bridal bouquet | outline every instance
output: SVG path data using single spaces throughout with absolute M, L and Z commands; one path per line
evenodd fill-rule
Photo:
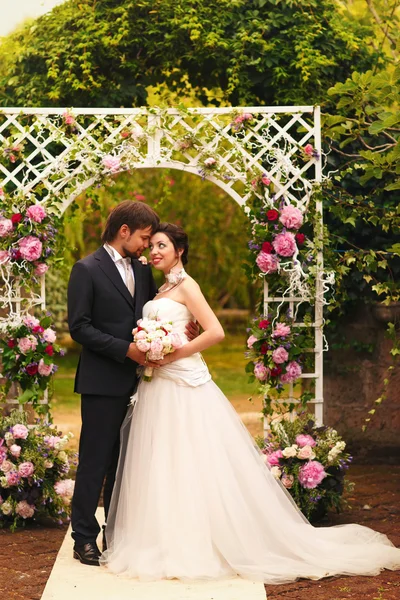
M 173 330 L 173 323 L 156 317 L 154 318 L 145 318 L 138 320 L 137 327 L 132 330 L 134 341 L 140 351 L 146 353 L 146 359 L 152 361 L 162 360 L 164 356 L 171 353 L 183 345 L 181 334 Z M 151 381 L 153 372 L 153 367 L 145 367 L 143 378 L 146 381 Z

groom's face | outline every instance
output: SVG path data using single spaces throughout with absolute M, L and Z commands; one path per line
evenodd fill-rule
M 145 249 L 149 247 L 150 238 L 152 234 L 152 230 L 151 226 L 144 229 L 138 229 L 131 233 L 127 227 L 125 231 L 121 231 L 122 236 L 121 243 L 121 247 L 126 257 L 135 258 L 140 257 Z

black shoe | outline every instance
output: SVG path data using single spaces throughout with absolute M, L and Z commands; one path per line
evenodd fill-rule
M 99 558 L 101 554 L 100 551 L 95 542 L 89 542 L 81 546 L 76 544 L 75 543 L 73 551 L 73 558 L 80 560 L 81 563 L 87 565 L 100 566 L 99 562 Z
M 107 549 L 107 542 L 105 532 L 105 527 L 103 527 L 102 540 L 102 552 L 105 552 Z

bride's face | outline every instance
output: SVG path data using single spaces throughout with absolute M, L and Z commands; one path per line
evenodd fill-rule
M 168 273 L 177 263 L 179 256 L 168 236 L 161 232 L 158 232 L 151 237 L 149 248 L 150 248 L 150 256 L 151 262 L 155 268 L 161 270 L 165 273 Z

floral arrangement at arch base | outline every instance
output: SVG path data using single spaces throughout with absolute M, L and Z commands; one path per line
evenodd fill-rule
M 354 486 L 345 477 L 352 459 L 349 453 L 345 452 L 346 445 L 337 431 L 330 427 L 316 425 L 314 416 L 303 412 L 291 422 L 290 413 L 285 413 L 272 420 L 270 424 L 270 431 L 266 438 L 259 440 L 259 444 L 273 475 L 279 480 L 292 496 L 297 505 L 309 520 L 315 521 L 321 518 L 330 510 L 341 511 L 346 504 L 343 494 L 346 490 L 351 492 Z
M 17 399 L 22 404 L 29 402 L 39 414 L 48 412 L 48 405 L 39 404 L 49 386 L 53 375 L 57 369 L 53 359 L 57 356 L 63 356 L 64 352 L 56 342 L 56 333 L 51 327 L 51 316 L 46 316 L 40 320 L 30 314 L 19 320 L 6 324 L 0 332 L 1 370 L 6 383 L 0 388 L 1 396 L 5 398 L 13 382 L 17 382 L 23 392 Z
M 0 417 L 0 527 L 8 527 L 13 530 L 31 520 L 41 517 L 49 517 L 60 524 L 69 519 L 70 505 L 74 487 L 74 481 L 68 477 L 72 464 L 76 466 L 76 454 L 67 449 L 68 442 L 74 436 L 70 433 L 63 436 L 54 426 L 42 419 L 37 419 L 34 425 L 28 425 L 26 414 L 15 409 L 9 417 Z

